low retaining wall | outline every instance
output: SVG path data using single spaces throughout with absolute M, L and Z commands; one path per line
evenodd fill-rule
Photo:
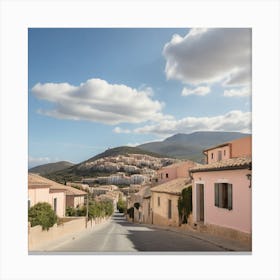
M 92 230 L 96 224 L 100 224 L 108 221 L 109 217 L 101 218 L 97 218 L 86 223 L 85 217 L 79 217 L 75 218 L 71 217 L 71 220 L 63 223 L 59 225 L 56 224 L 48 230 L 42 230 L 42 226 L 37 226 L 33 227 L 29 226 L 28 231 L 28 245 L 29 251 L 34 251 L 39 250 L 45 245 L 67 236 L 71 237 L 72 234 L 74 238 L 75 234 L 88 230 Z

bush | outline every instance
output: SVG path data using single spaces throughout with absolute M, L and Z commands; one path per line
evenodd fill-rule
M 56 214 L 52 208 L 51 205 L 45 202 L 41 202 L 43 203 L 38 203 L 32 207 L 28 210 L 28 220 L 31 224 L 32 227 L 37 225 L 41 225 L 43 229 L 43 230 L 47 230 L 51 227 L 56 223 L 58 218 Z
M 186 187 L 188 188 L 183 189 L 180 197 L 178 201 L 178 210 L 180 219 L 183 224 L 187 223 L 189 214 L 192 212 L 192 187 L 190 186 Z
M 75 208 L 71 207 L 67 207 L 66 210 L 66 216 L 76 216 L 76 212 L 77 212 Z
M 118 201 L 117 205 L 117 209 L 118 209 L 120 213 L 124 213 L 126 210 L 126 202 L 120 198 Z

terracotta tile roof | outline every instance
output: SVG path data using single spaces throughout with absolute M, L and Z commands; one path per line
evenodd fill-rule
M 179 178 L 175 179 L 151 188 L 151 192 L 155 192 L 166 193 L 174 194 L 178 195 L 182 193 L 180 192 L 189 185 L 190 185 L 190 179 L 188 178 Z
M 174 163 L 170 165 L 165 166 L 160 169 L 164 169 L 173 168 L 179 167 L 183 165 L 188 163 L 189 164 L 197 165 L 195 164 L 197 163 L 189 160 L 184 160 L 186 161 L 182 161 Z
M 58 190 L 65 191 L 66 195 L 86 195 L 87 193 L 81 190 L 68 186 L 60 184 L 54 181 L 48 179 L 36 174 L 30 173 L 28 175 L 28 187 L 31 188 L 33 187 L 42 185 L 43 186 L 49 186 L 50 188 L 50 190 Z
M 233 158 L 215 162 L 208 164 L 198 166 L 194 168 L 191 168 L 190 171 L 192 173 L 196 172 L 207 171 L 223 170 L 238 169 L 251 168 L 252 161 L 251 157 L 240 157 L 236 158 Z

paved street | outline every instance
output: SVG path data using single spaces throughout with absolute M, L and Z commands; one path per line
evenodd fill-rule
M 49 248 L 47 251 L 58 252 L 134 252 L 138 251 L 155 252 L 182 252 L 186 251 L 190 252 L 209 251 L 225 251 L 224 249 L 209 242 L 192 237 L 178 232 L 174 232 L 161 229 L 154 228 L 151 226 L 135 224 L 130 223 L 125 220 L 122 214 L 116 212 L 109 222 L 96 228 L 93 231 L 82 234 L 74 240 L 67 241 L 58 245 Z

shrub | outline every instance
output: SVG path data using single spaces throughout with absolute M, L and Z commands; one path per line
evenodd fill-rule
M 41 202 L 43 203 L 38 203 L 32 207 L 28 210 L 28 220 L 31 224 L 32 227 L 37 225 L 41 225 L 43 229 L 43 230 L 47 230 L 51 227 L 56 223 L 58 218 L 56 214 L 52 208 L 51 205 L 45 202 Z
M 132 207 L 127 210 L 127 214 L 128 214 L 130 218 L 134 219 L 134 207 Z
M 76 212 L 77 212 L 75 208 L 71 207 L 67 207 L 66 210 L 66 216 L 76 216 Z
M 126 210 L 126 202 L 120 198 L 118 201 L 117 205 L 117 209 L 118 209 L 120 213 L 124 213 Z
M 186 187 L 188 188 L 183 189 L 180 197 L 178 201 L 178 210 L 180 219 L 183 224 L 188 222 L 188 217 L 189 215 L 192 211 L 192 187 L 190 186 Z

